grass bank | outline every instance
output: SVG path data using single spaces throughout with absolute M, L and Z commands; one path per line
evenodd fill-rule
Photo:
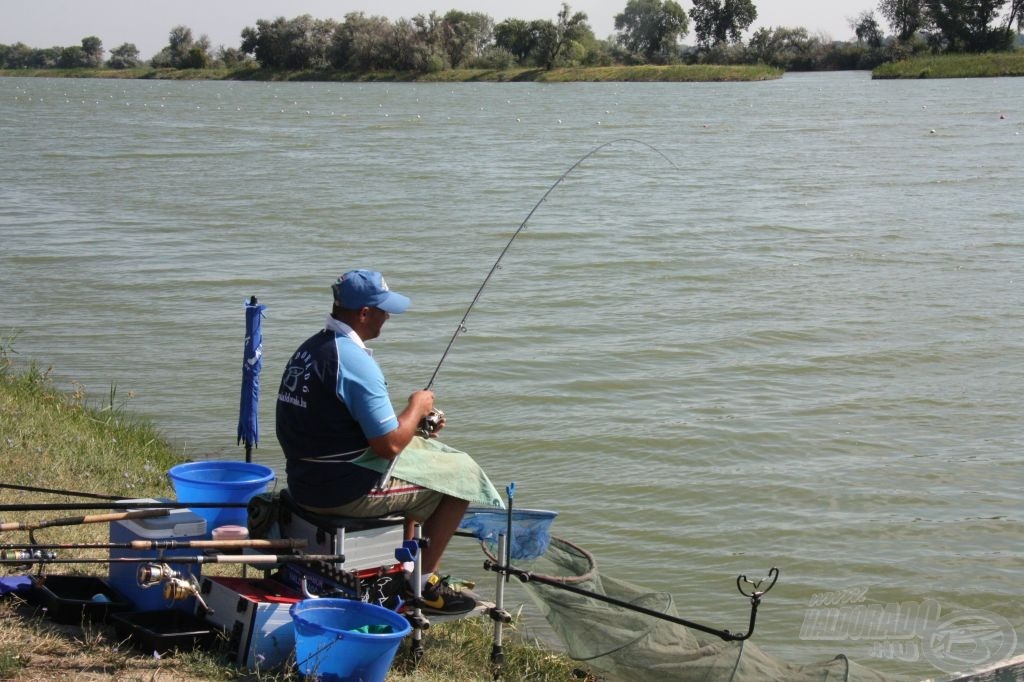
M 426 74 L 410 72 L 381 72 L 355 73 L 332 70 L 270 71 L 249 66 L 232 69 L 194 69 L 180 70 L 143 67 L 131 69 L 40 69 L 0 70 L 0 76 L 193 80 L 321 81 L 342 82 L 617 82 L 731 82 L 760 81 L 780 78 L 784 72 L 780 69 L 761 65 L 751 66 L 685 65 L 656 66 L 637 66 L 581 67 L 546 70 L 534 68 L 494 69 L 455 69 Z
M 1011 52 L 976 54 L 958 54 L 923 56 L 897 62 L 886 63 L 875 68 L 871 74 L 874 79 L 970 78 L 993 77 L 1015 77 L 1024 76 L 1024 49 Z
M 174 497 L 165 472 L 182 460 L 152 426 L 133 418 L 125 409 L 128 396 L 120 399 L 113 388 L 102 405 L 88 405 L 82 386 L 67 394 L 53 389 L 48 372 L 31 363 L 25 371 L 12 371 L 9 349 L 0 344 L 0 455 L 4 462 L 2 483 L 34 487 L 130 497 Z M 95 625 L 80 627 L 54 624 L 18 597 L 9 596 L 0 601 L 0 680 L 130 680 L 167 681 L 230 680 L 291 681 L 302 679 L 291 666 L 253 673 L 226 663 L 226 638 L 220 650 L 161 657 L 139 653 L 118 640 L 111 628 Z M 403 643 L 387 681 L 392 682 L 452 682 L 488 679 L 493 626 L 489 619 L 477 618 L 433 625 L 425 634 L 426 656 L 414 667 Z M 514 623 L 506 628 L 504 680 L 554 681 L 580 679 L 573 661 L 518 636 Z M 107 542 L 110 527 L 104 523 L 42 529 L 36 541 L 47 543 Z M 81 502 L 81 498 L 0 488 L 0 503 Z M 95 512 L 3 514 L 1 520 L 31 522 Z M 63 565 L 48 567 L 45 573 L 105 574 L 105 565 L 82 564 L 82 570 Z M 238 575 L 239 568 L 228 565 L 204 565 L 203 574 Z M 60 552 L 60 558 L 104 556 L 104 552 L 71 550 Z M 0 533 L 0 543 L 25 543 L 24 532 Z

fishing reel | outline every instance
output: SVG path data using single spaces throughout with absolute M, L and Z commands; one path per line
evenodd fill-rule
M 439 429 L 441 422 L 445 416 L 440 409 L 434 409 L 419 422 L 417 433 L 425 438 L 429 438 Z
M 166 564 L 153 563 L 141 564 L 136 574 L 137 582 L 140 588 L 150 588 L 163 583 L 163 598 L 168 601 L 182 601 L 194 596 L 200 606 L 206 611 L 211 611 L 200 595 L 199 585 L 196 577 L 190 574 L 186 577 Z

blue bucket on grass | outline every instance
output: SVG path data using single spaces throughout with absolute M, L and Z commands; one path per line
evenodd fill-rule
M 273 469 L 264 465 L 235 461 L 202 461 L 176 465 L 169 470 L 168 475 L 174 488 L 178 501 L 186 503 L 194 502 L 211 503 L 224 502 L 245 504 L 255 495 L 265 491 L 268 485 L 275 477 Z M 213 529 L 226 525 L 247 526 L 247 509 L 243 507 L 199 508 L 192 510 L 207 521 L 207 534 L 212 533 Z
M 323 682 L 384 682 L 401 641 L 411 630 L 411 626 L 403 616 L 380 606 L 349 599 L 320 598 L 303 600 L 292 605 L 289 610 L 294 626 L 296 663 L 302 676 L 310 676 Z

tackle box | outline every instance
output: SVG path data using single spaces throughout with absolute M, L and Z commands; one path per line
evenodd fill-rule
M 152 611 L 132 612 L 120 612 L 112 615 L 110 620 L 118 637 L 122 640 L 128 639 L 135 648 L 145 653 L 154 653 L 162 655 L 175 651 L 186 652 L 198 648 L 212 648 L 220 634 L 216 627 L 193 614 L 176 609 L 165 609 Z
M 100 578 L 88 576 L 58 575 L 32 576 L 32 585 L 27 598 L 29 602 L 43 607 L 47 617 L 58 623 L 78 625 L 84 621 L 105 622 L 111 614 L 120 611 L 126 611 L 132 608 L 132 603 L 104 580 Z
M 228 640 L 228 659 L 251 670 L 266 670 L 286 661 L 294 649 L 294 630 L 289 608 L 303 598 L 300 593 L 271 578 L 254 579 L 223 577 L 204 577 L 201 584 L 200 595 L 207 608 L 197 602 L 195 614 L 223 630 Z

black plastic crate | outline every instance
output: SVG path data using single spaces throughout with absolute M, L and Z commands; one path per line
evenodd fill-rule
M 85 621 L 105 622 L 111 614 L 132 609 L 132 604 L 103 579 L 89 576 L 49 575 L 32 577 L 32 587 L 28 594 L 28 601 L 45 608 L 45 616 L 58 623 L 77 625 Z
M 110 619 L 119 638 L 130 640 L 133 646 L 143 652 L 165 654 L 175 651 L 185 652 L 198 648 L 213 648 L 220 631 L 214 626 L 190 613 L 174 609 L 152 611 L 114 613 Z

